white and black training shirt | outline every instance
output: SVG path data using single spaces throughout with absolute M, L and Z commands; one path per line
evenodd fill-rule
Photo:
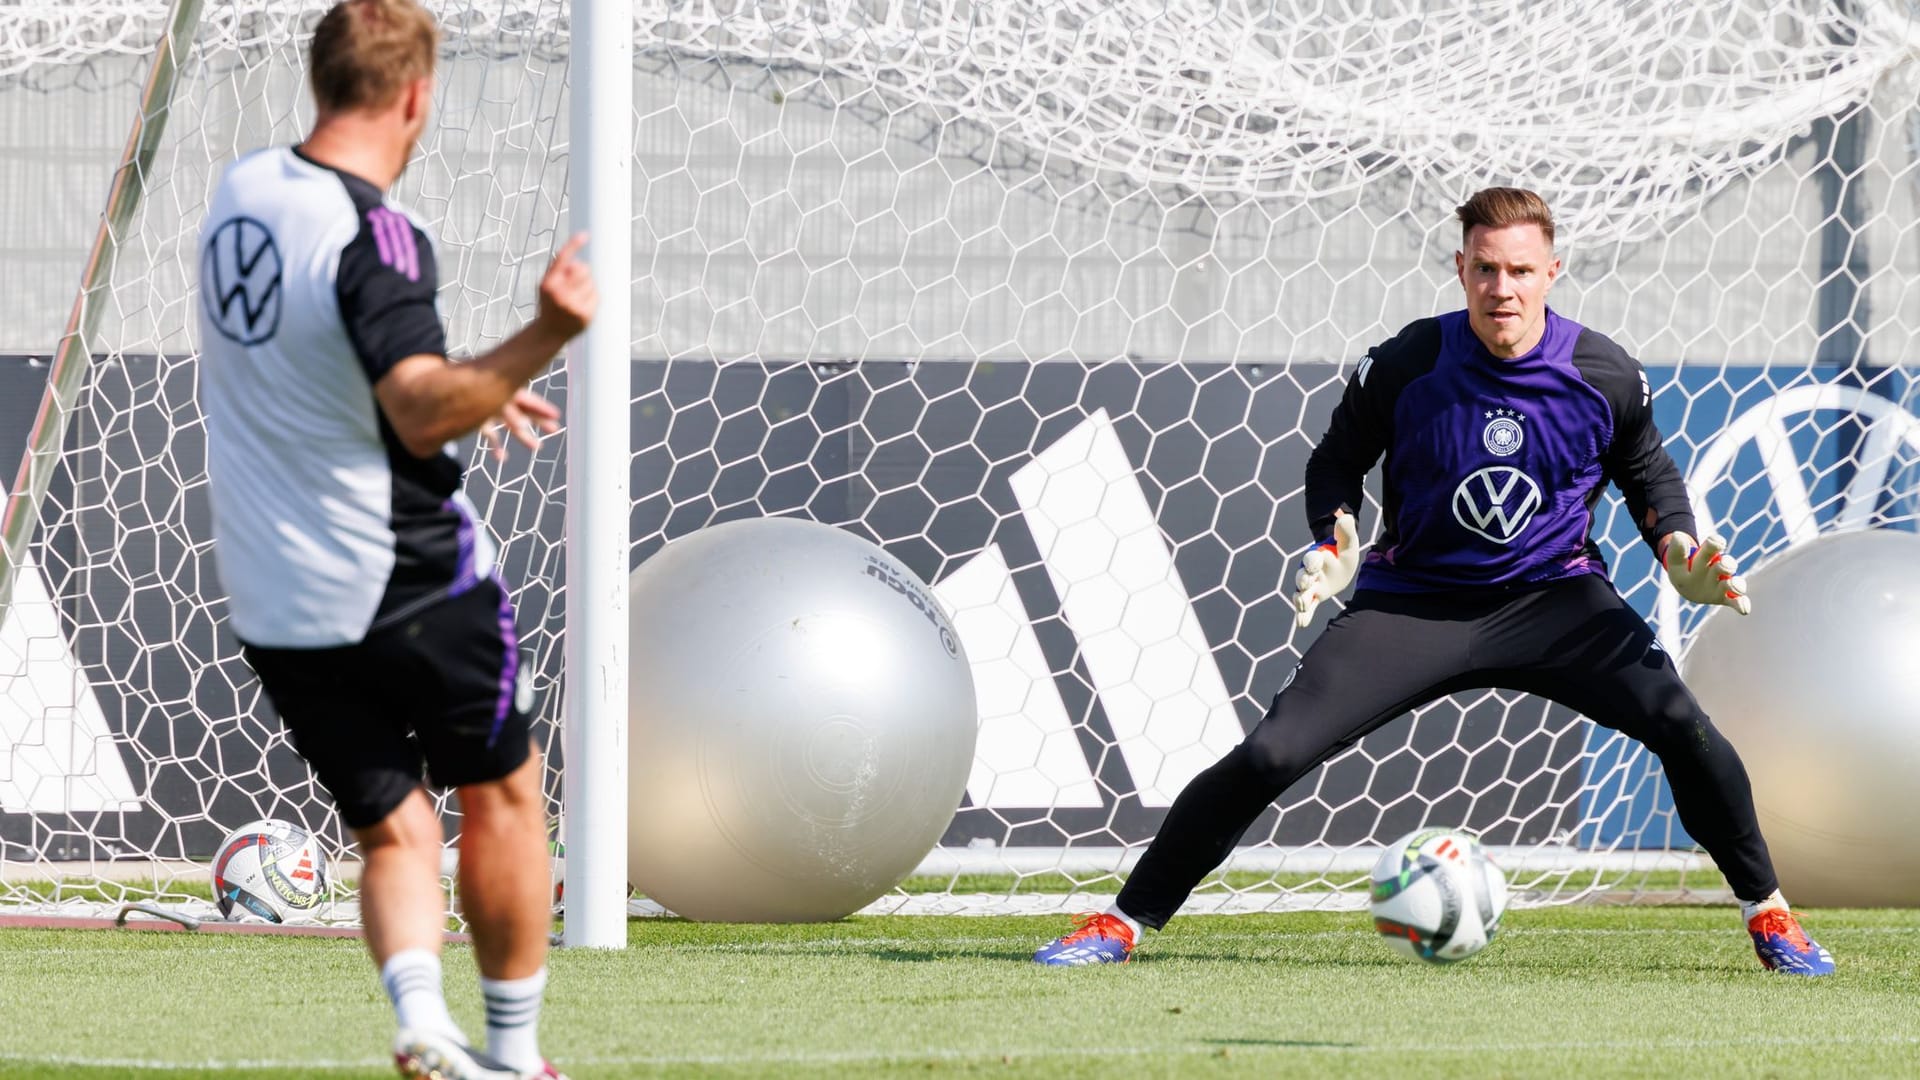
M 242 642 L 263 647 L 323 647 L 358 643 L 374 628 L 491 576 L 494 550 L 461 488 L 463 468 L 447 448 L 425 460 L 408 453 L 377 404 L 372 386 L 399 361 L 416 354 L 445 355 L 446 337 L 436 304 L 437 270 L 433 245 L 421 224 L 364 179 L 318 164 L 290 147 L 252 152 L 227 167 L 212 202 L 200 241 L 201 404 L 208 422 L 208 459 L 217 566 L 231 600 L 232 627 Z

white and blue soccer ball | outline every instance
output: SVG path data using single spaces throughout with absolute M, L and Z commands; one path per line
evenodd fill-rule
M 1376 929 L 1397 952 L 1438 965 L 1466 959 L 1483 949 L 1495 936 L 1508 899 L 1505 877 L 1472 834 L 1450 829 L 1425 829 L 1414 832 L 1387 847 L 1372 871 L 1371 909 Z
M 233 921 L 260 920 L 277 924 L 315 918 L 332 892 L 326 857 L 317 839 L 295 823 L 269 819 L 248 823 L 230 832 L 218 848 L 212 867 L 214 895 L 222 916 Z

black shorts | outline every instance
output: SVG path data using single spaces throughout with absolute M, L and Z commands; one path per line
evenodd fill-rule
M 428 775 L 436 786 L 451 787 L 503 778 L 527 760 L 531 749 L 531 700 L 521 667 L 512 606 L 498 582 L 484 579 L 469 589 L 373 631 L 360 644 L 314 649 L 243 647 L 243 654 L 258 676 L 298 750 L 334 798 L 348 827 L 359 829 L 381 822 Z

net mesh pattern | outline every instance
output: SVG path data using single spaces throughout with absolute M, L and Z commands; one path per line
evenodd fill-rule
M 1920 314 L 1914 7 L 1890 0 L 1654 4 L 1619 1 L 1021 2 L 642 3 L 635 29 L 632 529 L 635 564 L 675 536 L 739 516 L 808 515 L 885 543 L 953 609 L 981 691 L 981 742 L 964 803 L 920 883 L 881 907 L 1003 911 L 1111 890 L 1187 779 L 1239 740 L 1319 630 L 1296 631 L 1280 587 L 1307 538 L 1299 502 L 1304 459 L 1362 350 L 1413 319 L 1456 306 L 1454 204 L 1488 183 L 1534 187 L 1555 206 L 1566 269 L 1554 306 L 1618 339 L 1646 363 L 1658 419 L 1704 513 L 1752 564 L 1832 528 L 1912 527 L 1916 428 L 1907 376 Z M 223 163 L 305 131 L 304 47 L 320 3 L 208 3 L 134 224 L 123 234 L 89 373 L 0 642 L 0 899 L 16 905 L 192 894 L 223 831 L 263 815 L 303 822 L 344 855 L 348 840 L 239 659 L 210 554 L 203 428 L 195 397 L 195 240 Z M 1654 888 L 1649 869 L 1697 866 L 1652 760 L 1633 744 L 1537 698 L 1490 690 L 1435 703 L 1369 737 L 1285 794 L 1201 900 L 1220 904 L 1351 903 L 1376 846 L 1422 824 L 1462 824 L 1494 844 L 1527 903 Z M 457 353 L 480 353 L 526 321 L 545 258 L 569 228 L 565 4 L 437 3 L 445 34 L 436 117 L 395 195 L 428 218 L 440 243 L 441 303 Z M 36 401 L 167 11 L 156 2 L 0 3 L 0 140 L 5 140 L 6 378 L 14 400 Z M 535 679 L 558 812 L 567 438 L 500 465 L 475 452 L 470 485 L 501 548 Z M 1701 615 L 1666 596 L 1621 504 L 1609 496 L 1594 525 L 1619 587 L 1681 655 Z M 558 367 L 534 387 L 565 404 Z

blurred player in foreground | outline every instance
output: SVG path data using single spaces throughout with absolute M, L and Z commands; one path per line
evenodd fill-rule
M 398 1017 L 394 1057 L 403 1075 L 460 1078 L 558 1077 L 537 1046 L 552 900 L 540 755 L 531 743 L 530 687 L 520 669 L 514 614 L 493 566 L 494 547 L 462 490 L 463 468 L 448 444 L 480 428 L 503 456 L 492 418 L 529 447 L 557 427 L 558 410 L 524 388 L 591 319 L 598 299 L 576 235 L 543 275 L 535 319 L 489 354 L 452 364 L 436 303 L 436 249 L 419 220 L 387 199 L 429 118 L 438 48 L 438 27 L 416 0 L 349 0 L 334 7 L 316 25 L 309 58 L 317 121 L 303 144 L 255 151 L 226 168 L 200 238 L 202 388 L 218 568 L 231 600 L 232 627 L 295 744 L 336 802 L 365 859 L 360 891 L 367 942 Z M 443 830 L 421 783 L 457 790 L 462 815 L 458 880 L 462 912 L 471 928 L 487 1015 L 487 1051 L 473 1049 L 447 1011 L 439 955 L 447 903 L 439 878 Z

